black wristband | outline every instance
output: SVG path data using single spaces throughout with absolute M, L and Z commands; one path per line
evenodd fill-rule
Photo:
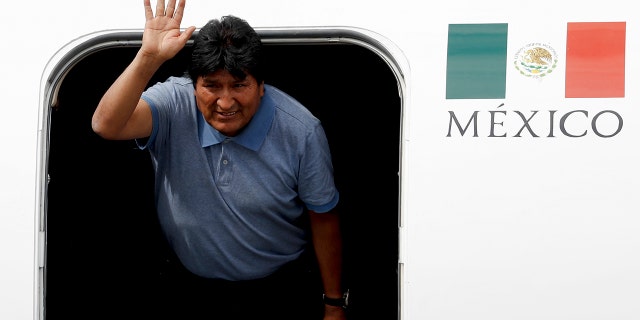
M 349 304 L 349 291 L 347 290 L 343 295 L 341 298 L 330 298 L 323 294 L 323 300 L 326 305 L 334 306 L 338 307 L 347 308 Z

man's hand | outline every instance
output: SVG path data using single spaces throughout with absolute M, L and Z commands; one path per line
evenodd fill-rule
M 144 0 L 145 15 L 146 21 L 142 45 L 140 53 L 149 58 L 163 62 L 173 58 L 185 45 L 196 28 L 193 25 L 181 33 L 180 26 L 184 11 L 186 0 L 180 0 L 176 9 L 176 0 L 169 0 L 165 9 L 165 0 L 157 0 L 155 17 L 149 0 Z

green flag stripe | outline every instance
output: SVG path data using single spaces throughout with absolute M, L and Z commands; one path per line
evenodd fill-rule
M 448 41 L 446 83 L 446 99 L 505 99 L 506 81 L 507 37 L 508 25 L 504 23 L 495 23 L 493 24 L 449 24 Z

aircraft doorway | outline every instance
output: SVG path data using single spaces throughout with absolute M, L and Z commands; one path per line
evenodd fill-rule
M 49 182 L 46 195 L 45 228 L 46 240 L 43 288 L 44 320 L 61 320 L 105 318 L 142 318 L 145 313 L 143 300 L 153 284 L 166 249 L 156 221 L 153 205 L 152 168 L 147 152 L 138 150 L 132 141 L 106 141 L 94 134 L 90 125 L 91 116 L 101 96 L 137 52 L 140 34 L 113 34 L 90 40 L 75 56 L 72 50 L 59 65 L 72 65 L 62 72 L 55 106 L 49 112 L 49 137 L 47 171 Z M 399 297 L 398 248 L 400 142 L 402 101 L 398 76 L 382 56 L 357 42 L 323 41 L 332 34 L 311 34 L 316 40 L 311 42 L 305 33 L 263 32 L 268 63 L 266 82 L 281 88 L 306 105 L 322 122 L 328 137 L 334 161 L 336 182 L 341 193 L 340 211 L 343 215 L 345 248 L 345 281 L 350 289 L 352 300 L 349 319 L 398 319 Z M 189 46 L 175 58 L 164 65 L 151 82 L 161 81 L 170 75 L 180 75 L 185 70 L 189 52 Z M 307 37 L 296 42 L 295 36 Z

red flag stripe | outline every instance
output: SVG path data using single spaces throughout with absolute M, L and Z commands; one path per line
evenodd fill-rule
M 625 91 L 625 48 L 626 22 L 575 22 L 567 24 L 566 73 L 565 94 L 566 98 L 589 98 L 624 97 Z

